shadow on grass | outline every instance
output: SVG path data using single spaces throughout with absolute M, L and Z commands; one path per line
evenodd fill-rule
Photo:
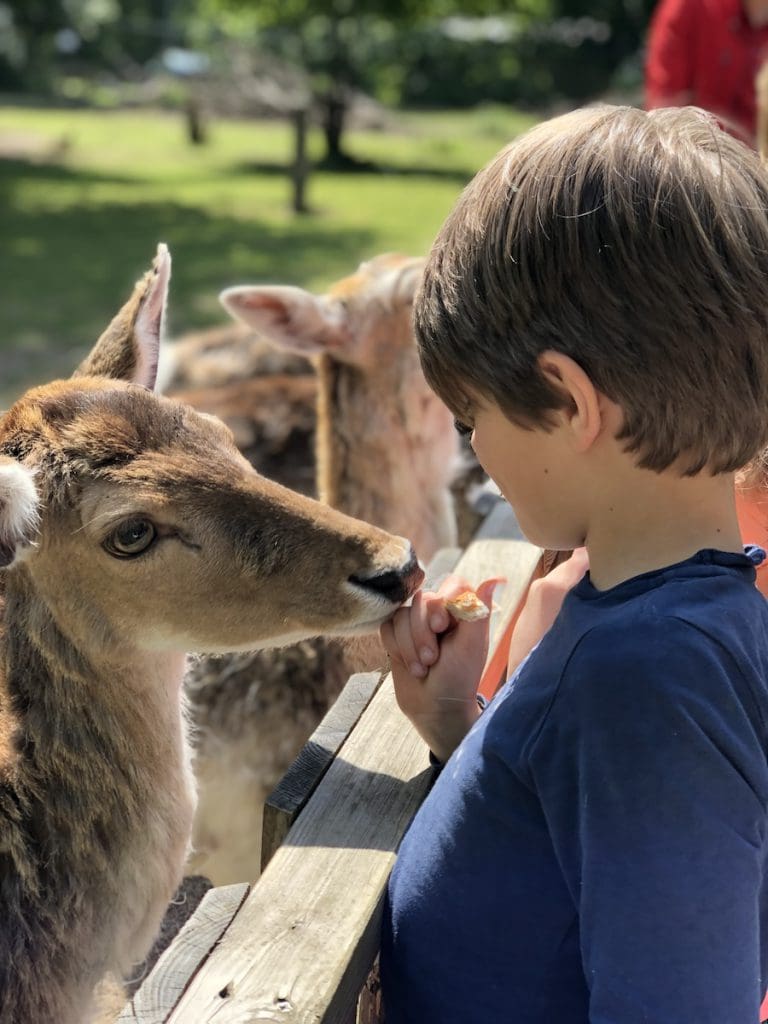
M 474 175 L 477 169 L 444 168 L 427 166 L 415 166 L 384 164 L 376 162 L 356 160 L 350 163 L 342 165 L 330 164 L 320 161 L 310 166 L 310 172 L 338 174 L 348 178 L 357 175 L 378 175 L 396 177 L 433 178 L 448 181 L 453 181 L 461 185 L 466 184 Z M 232 165 L 227 172 L 242 176 L 257 175 L 288 177 L 290 172 L 290 165 L 277 161 L 247 161 Z
M 131 185 L 136 179 L 116 174 L 101 174 L 90 171 L 72 168 L 60 163 L 45 162 L 40 160 L 26 160 L 16 157 L 5 157 L 0 154 L 0 201 L 7 191 L 12 192 L 17 182 L 23 178 L 25 182 L 36 181 L 46 181 L 58 183 L 73 183 L 85 185 L 100 184 L 120 184 Z
M 349 272 L 363 256 L 370 256 L 375 234 L 363 228 L 336 229 L 317 218 L 288 219 L 284 226 L 252 219 L 245 221 L 174 202 L 132 202 L 132 189 L 125 188 L 125 201 L 94 201 L 85 190 L 38 210 L 19 200 L 16 189 L 22 177 L 27 183 L 30 173 L 54 183 L 68 177 L 87 183 L 90 179 L 57 166 L 28 165 L 14 160 L 12 168 L 0 161 L 0 396 L 4 404 L 25 386 L 69 373 L 128 295 L 134 282 L 149 266 L 159 240 L 168 243 L 174 262 L 170 301 L 169 333 L 173 336 L 200 324 L 228 322 L 215 297 L 222 287 L 244 280 L 301 284 L 319 276 L 329 280 Z

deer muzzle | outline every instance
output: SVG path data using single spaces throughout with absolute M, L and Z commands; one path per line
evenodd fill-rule
M 401 568 L 378 572 L 353 574 L 349 578 L 349 582 L 364 589 L 377 597 L 383 598 L 394 605 L 400 605 L 410 597 L 421 584 L 424 578 L 424 573 L 417 560 L 413 547 L 409 544 L 407 557 Z

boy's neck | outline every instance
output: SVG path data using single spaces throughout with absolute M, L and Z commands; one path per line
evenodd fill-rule
M 596 499 L 589 518 L 586 541 L 590 559 L 590 579 L 598 589 L 607 589 L 640 574 L 674 564 L 708 548 L 737 552 L 743 550 L 735 508 L 733 475 L 680 477 L 668 472 L 658 474 L 647 471 L 633 470 L 614 478 Z

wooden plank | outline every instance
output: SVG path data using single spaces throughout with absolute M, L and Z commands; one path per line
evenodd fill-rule
M 349 1016 L 377 952 L 383 892 L 402 836 L 432 780 L 426 747 L 397 708 L 390 675 L 382 684 L 313 795 L 219 943 L 192 981 L 168 1020 L 170 1024 L 250 1024 L 279 1021 L 283 1024 L 342 1024 Z M 503 539 L 496 533 L 471 544 L 456 569 L 474 584 L 489 574 L 508 574 L 510 592 L 519 596 L 528 586 L 523 577 L 538 560 L 539 550 L 524 542 Z
M 398 712 L 388 676 L 345 745 L 343 756 L 336 758 L 204 969 L 194 978 L 171 1018 L 172 1024 L 255 1020 L 294 1022 L 340 1021 L 353 1004 L 374 956 L 379 899 L 402 834 L 428 788 L 431 777 L 423 744 Z M 380 770 L 383 748 L 388 754 L 389 771 Z M 351 961 L 356 967 L 347 981 L 345 967 Z
M 277 848 L 284 840 L 290 828 L 325 774 L 341 746 L 364 711 L 383 677 L 383 671 L 353 674 L 339 696 L 266 801 L 263 814 L 261 852 L 261 868 L 263 872 Z
M 116 1024 L 162 1024 L 179 999 L 194 972 L 208 956 L 227 928 L 248 894 L 249 884 L 242 883 L 212 889 L 207 892 L 195 912 L 160 958 L 150 974 L 124 1008 Z
M 197 909 L 206 894 L 213 886 L 209 879 L 198 875 L 188 875 L 183 877 L 165 912 L 159 932 L 148 955 L 142 963 L 134 966 L 130 977 L 124 983 L 124 999 L 130 998 L 150 974 L 162 954 L 168 947 Z
M 370 700 L 385 674 L 381 671 L 353 675 L 336 701 L 265 802 L 262 830 L 261 867 L 262 873 L 276 849 L 284 840 L 289 829 L 317 786 Z M 462 553 L 460 548 L 452 547 L 439 550 L 427 568 L 425 586 L 432 587 L 455 567 Z

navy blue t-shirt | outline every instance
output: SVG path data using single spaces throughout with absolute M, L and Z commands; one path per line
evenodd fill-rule
M 745 555 L 706 550 L 677 565 L 638 576 L 607 591 L 597 591 L 586 576 L 568 595 L 553 627 L 494 699 L 445 766 L 403 841 L 389 887 L 382 941 L 382 985 L 388 1024 L 756 1024 L 768 970 L 768 893 L 765 888 L 768 845 L 768 604 L 753 585 L 761 550 L 749 548 Z

